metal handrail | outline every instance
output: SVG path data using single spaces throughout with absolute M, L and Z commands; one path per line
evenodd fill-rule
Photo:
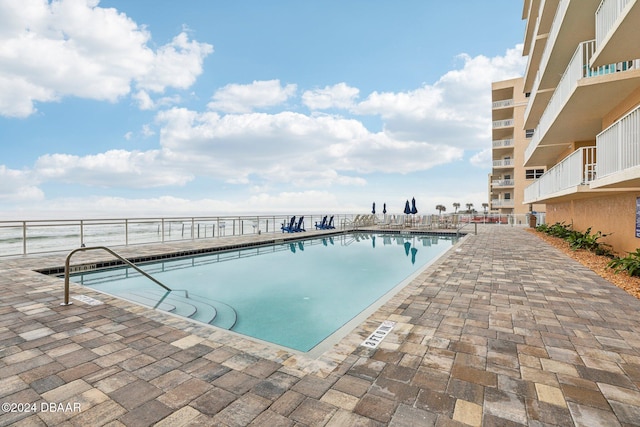
M 73 304 L 69 301 L 70 263 L 70 259 L 75 253 L 93 250 L 104 250 L 129 266 L 141 274 L 154 282 L 169 292 L 172 292 L 173 290 L 154 278 L 134 264 L 107 247 L 103 246 L 96 246 L 92 247 L 83 247 L 75 249 L 68 254 L 65 261 L 65 279 L 64 302 L 59 305 L 65 306 Z
M 459 237 L 460 233 L 461 230 L 467 226 L 471 224 L 471 222 L 466 222 L 461 226 L 456 229 L 456 237 Z M 478 234 L 477 229 L 477 223 L 474 222 L 474 234 L 476 235 Z

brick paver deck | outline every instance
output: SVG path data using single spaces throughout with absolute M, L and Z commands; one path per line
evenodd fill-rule
M 65 254 L 0 259 L 0 382 L 0 425 L 147 426 L 215 425 L 224 426 L 546 426 L 640 426 L 640 302 L 520 228 L 492 225 L 465 239 L 331 349 L 315 359 L 140 307 L 73 285 L 71 295 L 84 294 L 105 302 L 94 307 L 79 301 L 68 307 L 62 307 L 62 280 L 32 272 L 34 268 L 63 265 Z M 397 324 L 376 350 L 358 345 L 386 319 Z M 175 250 L 197 244 L 191 243 L 129 247 L 121 251 L 127 255 Z M 201 244 L 223 244 L 232 240 L 219 239 Z

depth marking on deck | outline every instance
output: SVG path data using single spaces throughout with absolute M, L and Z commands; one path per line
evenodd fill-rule
M 361 345 L 362 346 L 370 348 L 376 348 L 380 343 L 391 331 L 395 327 L 396 322 L 390 321 L 385 321 L 366 339 L 365 339 Z
M 92 306 L 99 305 L 103 304 L 103 302 L 88 296 L 84 295 L 79 295 L 75 296 L 72 296 L 71 298 L 85 303 Z

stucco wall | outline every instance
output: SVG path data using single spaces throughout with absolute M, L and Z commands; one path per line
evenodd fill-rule
M 640 196 L 640 192 L 631 192 L 618 195 L 597 198 L 581 199 L 557 203 L 547 203 L 546 208 L 546 222 L 551 225 L 557 222 L 563 222 L 567 224 L 573 223 L 574 229 L 584 232 L 590 226 L 592 234 L 598 231 L 609 235 L 599 241 L 612 245 L 615 252 L 621 255 L 626 255 L 626 252 L 634 252 L 640 245 L 640 238 L 635 238 L 636 214 L 636 198 Z

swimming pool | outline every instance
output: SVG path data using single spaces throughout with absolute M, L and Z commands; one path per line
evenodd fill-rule
M 167 292 L 129 267 L 73 274 L 71 280 L 85 286 L 155 308 L 171 312 L 251 337 L 303 352 L 308 352 L 352 320 L 377 307 L 409 279 L 452 246 L 458 240 L 454 236 L 378 233 L 350 233 L 216 253 L 177 259 L 158 261 L 140 267 L 174 291 Z

